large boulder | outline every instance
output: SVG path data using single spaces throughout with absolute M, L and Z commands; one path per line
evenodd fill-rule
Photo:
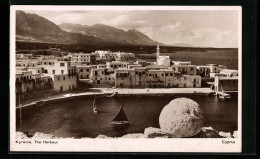
M 192 100 L 187 98 L 179 98 L 172 100 L 169 104 L 164 107 L 160 115 L 159 119 L 159 123 L 162 130 L 163 131 L 168 133 L 175 137 L 179 138 L 180 137 L 188 137 L 193 136 L 197 134 L 201 131 L 203 124 L 203 114 L 199 104 Z

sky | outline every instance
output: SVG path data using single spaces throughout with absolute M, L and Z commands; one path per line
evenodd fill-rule
M 124 30 L 135 29 L 145 34 L 154 40 L 162 43 L 171 45 L 182 44 L 188 44 L 197 47 L 235 48 L 238 48 L 238 11 L 234 10 L 211 10 L 213 11 L 205 10 L 87 10 L 47 10 L 38 10 L 31 11 L 25 10 L 25 12 L 37 14 L 53 22 L 58 25 L 62 23 L 72 23 L 85 25 L 104 24 L 112 26 Z

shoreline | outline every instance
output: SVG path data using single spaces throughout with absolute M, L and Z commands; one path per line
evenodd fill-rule
M 26 104 L 23 104 L 21 107 L 22 108 L 35 105 L 38 104 L 44 104 L 47 102 L 52 102 L 57 100 L 61 100 L 73 98 L 78 97 L 88 97 L 97 96 L 110 95 L 116 92 L 115 96 L 126 96 L 137 95 L 148 96 L 175 95 L 181 94 L 202 95 L 208 95 L 214 92 L 208 88 L 148 88 L 138 89 L 118 88 L 90 88 L 89 90 L 92 92 L 87 92 L 79 93 L 81 92 L 53 95 L 55 96 L 50 96 L 46 98 L 39 99 L 33 100 L 30 102 L 25 101 Z M 19 107 L 16 107 L 16 109 L 19 109 Z

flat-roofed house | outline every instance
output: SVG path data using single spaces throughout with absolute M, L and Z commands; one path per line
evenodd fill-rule
M 226 75 L 224 76 L 231 77 L 238 76 L 238 70 L 224 69 L 220 71 L 220 73 Z
M 216 92 L 223 91 L 221 90 L 226 91 L 238 91 L 238 76 L 228 77 L 222 77 L 216 76 L 215 79 L 214 84 L 214 88 Z
M 191 65 L 191 61 L 172 61 L 172 65 Z
M 197 70 L 196 65 L 172 65 L 172 67 L 174 71 L 182 73 L 184 75 L 197 75 Z
M 220 73 L 221 70 L 226 69 L 226 67 L 222 65 L 214 64 L 208 64 L 206 65 L 210 67 L 210 72 L 213 73 Z
M 114 71 L 106 69 L 107 68 L 92 68 L 90 76 L 90 80 L 91 79 L 93 84 L 101 85 L 105 85 L 114 86 L 115 84 L 115 76 Z
M 202 77 L 209 77 L 210 75 L 210 66 L 196 66 L 197 70 L 197 75 L 200 75 Z
M 90 65 L 78 65 L 80 66 L 76 66 L 76 71 L 78 75 L 78 78 L 81 79 L 89 79 L 90 77 L 92 66 Z
M 118 87 L 123 88 L 130 88 L 135 87 L 135 70 L 133 69 L 116 69 L 115 72 L 115 87 L 118 88 Z

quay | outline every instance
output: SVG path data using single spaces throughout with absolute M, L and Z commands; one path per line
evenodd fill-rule
M 26 107 L 38 104 L 41 104 L 45 102 L 59 100 L 65 99 L 69 99 L 75 97 L 80 97 L 84 96 L 89 97 L 95 96 L 100 96 L 108 94 L 113 94 L 111 93 L 116 92 L 116 95 L 152 95 L 150 96 L 159 95 L 166 95 L 185 94 L 198 94 L 202 95 L 203 94 L 207 95 L 213 93 L 215 93 L 209 88 L 158 88 L 138 89 L 118 88 L 108 88 L 110 89 L 104 88 L 90 88 L 91 92 L 75 93 L 60 94 L 41 99 L 32 100 L 28 100 L 28 102 L 24 101 L 22 106 L 20 107 Z M 18 109 L 19 107 L 15 108 Z

